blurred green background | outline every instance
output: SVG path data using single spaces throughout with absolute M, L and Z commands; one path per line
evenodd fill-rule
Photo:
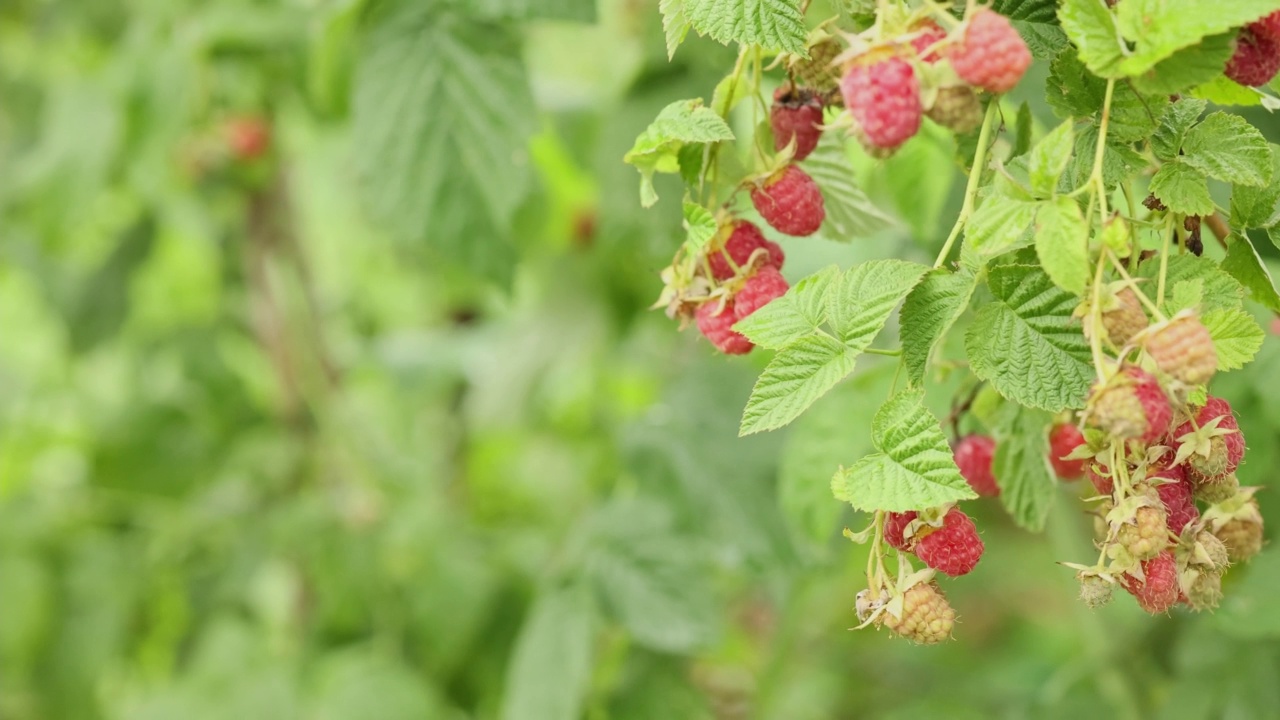
M 677 183 L 659 179 L 664 201 L 648 212 L 638 207 L 637 173 L 620 158 L 658 110 L 675 99 L 706 96 L 733 64 L 733 50 L 693 39 L 667 62 L 656 0 L 280 0 L 3 0 L 0 4 L 0 719 L 97 718 L 376 719 L 921 718 L 1280 718 L 1280 550 L 1229 573 L 1226 602 L 1215 615 L 1148 618 L 1126 597 L 1095 613 L 1078 604 L 1072 573 L 1054 562 L 1092 557 L 1080 486 L 1064 486 L 1045 536 L 1018 531 L 992 502 L 971 503 L 988 551 L 972 575 L 943 583 L 961 617 L 952 644 L 920 649 L 871 630 L 848 632 L 866 555 L 838 532 L 864 523 L 830 497 L 829 476 L 867 451 L 870 414 L 886 393 L 893 366 L 871 361 L 789 430 L 739 440 L 736 421 L 766 353 L 728 360 L 648 307 L 681 236 Z M 821 267 L 880 257 L 930 258 L 958 210 L 961 181 L 950 136 L 928 131 L 887 163 L 860 162 L 862 185 L 895 222 L 871 238 L 783 240 L 792 282 Z M 1234 402 L 1250 445 L 1241 481 L 1269 485 L 1280 438 L 1280 342 L 1271 336 L 1254 366 L 1218 379 L 1213 390 Z M 1042 124 L 1057 123 L 1044 103 L 1040 63 L 1009 102 L 1027 102 Z M 955 386 L 942 383 L 931 398 L 944 411 Z M 1272 137 L 1280 126 L 1267 114 L 1250 114 Z M 1263 512 L 1280 523 L 1272 493 L 1262 493 Z

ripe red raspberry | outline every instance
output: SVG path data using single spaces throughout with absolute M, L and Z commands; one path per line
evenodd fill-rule
M 992 466 L 996 443 L 990 436 L 972 434 L 960 439 L 953 450 L 953 456 L 961 474 L 976 493 L 982 496 L 994 497 L 999 495 L 1000 490 L 992 471 Z
M 251 160 L 262 156 L 267 150 L 270 144 L 271 136 L 270 127 L 264 118 L 253 116 L 243 116 L 227 120 L 223 128 L 227 143 L 233 155 L 240 160 Z
M 915 538 L 908 540 L 903 535 L 908 524 L 917 518 L 918 514 L 914 510 L 903 513 L 890 512 L 886 514 L 883 530 L 884 539 L 892 547 L 901 551 L 911 551 Z
M 732 355 L 745 354 L 751 351 L 754 346 L 746 337 L 733 330 L 732 325 L 737 321 L 733 300 L 726 301 L 722 307 L 718 300 L 710 300 L 698 307 L 695 315 L 698 329 L 713 345 L 723 353 Z
M 1115 294 L 1116 306 L 1102 313 L 1102 321 L 1110 341 L 1117 347 L 1124 347 L 1136 334 L 1148 327 L 1148 319 L 1136 294 L 1131 288 L 1127 287 Z
M 1224 72 L 1227 77 L 1245 86 L 1261 86 L 1267 84 L 1280 70 L 1280 41 L 1269 35 L 1256 33 L 1246 27 L 1237 37 L 1235 52 L 1226 65 Z
M 877 61 L 855 62 L 844 75 L 840 85 L 845 104 L 856 123 L 855 132 L 868 153 L 880 157 L 886 157 L 917 133 L 921 124 L 922 110 L 919 85 L 912 66 L 900 58 L 891 57 Z
M 1085 444 L 1084 436 L 1077 426 L 1070 424 L 1064 423 L 1053 426 L 1049 436 L 1050 448 L 1049 459 L 1056 475 L 1061 479 L 1067 481 L 1075 481 L 1083 478 L 1088 463 L 1087 459 L 1068 460 L 1063 458 L 1076 450 L 1080 446 Z
M 1167 611 L 1177 603 L 1181 594 L 1178 582 L 1177 564 L 1173 552 L 1165 551 L 1141 564 L 1144 580 L 1127 574 L 1120 578 L 1121 586 L 1136 598 L 1141 608 L 1151 614 L 1156 614 Z
M 1273 40 L 1280 41 L 1280 11 L 1276 11 L 1247 26 L 1249 30 L 1260 36 L 1265 36 Z
M 1025 43 L 1005 17 L 993 11 L 983 9 L 978 11 L 969 19 L 957 45 L 948 56 L 957 74 L 968 83 L 993 93 L 1004 93 L 1015 87 L 1031 63 L 1032 56 Z
M 738 320 L 745 318 L 778 297 L 786 293 L 789 288 L 789 284 L 777 269 L 772 267 L 763 267 L 747 280 L 744 285 L 734 297 L 735 313 Z
M 1137 439 L 1146 444 L 1152 443 L 1163 437 L 1168 430 L 1172 417 L 1172 410 L 1164 391 L 1152 375 L 1136 367 L 1127 367 L 1103 385 L 1095 387 L 1090 401 L 1092 409 L 1089 419 L 1092 424 L 1118 438 L 1125 439 Z
M 1144 342 L 1144 347 L 1161 371 L 1189 385 L 1205 384 L 1211 379 L 1217 368 L 1217 355 L 1208 329 L 1194 316 L 1186 315 L 1174 318 L 1167 323 L 1152 329 Z
M 984 551 L 984 546 L 971 519 L 957 508 L 953 508 L 943 517 L 943 525 L 920 538 L 915 547 L 915 553 L 926 565 L 953 577 L 967 574 L 976 566 Z
M 1245 449 L 1245 441 L 1229 403 L 1221 397 L 1209 396 L 1204 406 L 1196 412 L 1195 425 L 1203 427 L 1217 418 L 1217 429 L 1233 431 L 1222 435 L 1214 434 L 1209 441 L 1210 450 L 1208 456 L 1193 452 L 1187 459 L 1187 467 L 1192 480 L 1198 484 L 1211 483 L 1235 471 L 1242 459 Z M 1171 433 L 1171 437 L 1177 442 L 1194 442 L 1196 430 L 1192 422 L 1188 421 L 1179 426 Z
M 940 87 L 936 93 L 933 103 L 926 111 L 926 115 L 936 123 L 958 134 L 965 134 L 973 131 L 981 125 L 983 117 L 983 108 L 975 92 L 968 86 Z
M 780 247 L 765 238 L 757 226 L 745 220 L 736 220 L 731 223 L 729 234 L 723 240 L 722 244 L 718 242 L 707 253 L 707 258 L 713 277 L 718 280 L 725 280 L 734 276 L 736 272 L 724 255 L 727 254 L 734 264 L 740 267 L 746 264 L 755 250 L 763 247 L 769 252 L 766 265 L 780 269 L 785 259 Z
M 809 89 L 793 87 L 789 84 L 784 84 L 775 91 L 773 104 L 770 113 L 770 118 L 775 150 L 781 150 L 791 142 L 795 142 L 793 161 L 800 161 L 809 156 L 818 143 L 822 133 L 823 111 L 823 101 Z
M 1198 519 L 1199 512 L 1195 504 L 1193 487 L 1187 477 L 1183 467 L 1175 465 L 1163 468 L 1153 474 L 1150 478 L 1169 481 L 1156 486 L 1157 492 L 1165 508 L 1167 528 L 1175 534 L 1180 534 L 1186 525 Z
M 896 634 L 919 644 L 934 644 L 942 642 L 949 638 L 955 622 L 955 612 L 938 586 L 934 582 L 916 584 L 904 592 L 901 618 L 887 611 L 882 614 L 880 622 Z
M 778 231 L 793 236 L 808 236 L 817 231 L 825 220 L 825 213 L 823 197 L 817 184 L 809 175 L 795 165 L 789 165 L 751 191 L 751 199 L 756 209 L 767 222 Z
M 937 51 L 925 52 L 947 37 L 947 32 L 931 20 L 926 20 L 911 31 L 915 33 L 911 38 L 910 43 L 921 60 L 930 64 L 935 63 L 940 59 Z

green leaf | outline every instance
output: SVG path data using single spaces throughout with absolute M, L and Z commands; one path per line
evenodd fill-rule
M 1248 292 L 1251 298 L 1273 312 L 1280 313 L 1280 299 L 1269 271 L 1251 242 L 1247 237 L 1233 234 L 1230 239 L 1226 256 L 1220 264 L 1221 269 L 1237 280 Z
M 1049 447 L 1047 431 L 1052 417 L 1046 412 L 1024 408 L 1014 403 L 1006 403 L 1001 410 L 998 423 L 992 430 L 997 442 L 992 469 L 1000 490 L 1001 503 L 1020 527 L 1035 532 L 1042 531 L 1056 496 L 1056 482 L 1049 461 Z
M 966 347 L 972 371 L 980 378 L 988 381 L 1005 397 L 1021 404 L 1051 411 L 1082 407 L 1094 375 L 1089 348 L 1078 320 L 1071 316 L 1078 300 L 1072 295 L 1056 287 L 1047 275 L 1036 266 L 1002 265 L 989 270 L 989 286 L 996 299 L 982 308 L 966 335 Z
M 1109 140 L 1105 143 L 1102 172 L 1104 183 L 1108 188 L 1113 188 L 1132 175 L 1148 167 L 1148 161 L 1130 146 L 1113 142 Z M 1086 183 L 1091 173 L 1099 134 L 1099 127 L 1091 125 L 1076 133 L 1076 147 L 1067 176 L 1070 180 L 1067 190 L 1079 187 Z
M 925 275 L 923 280 L 908 294 L 900 312 L 900 333 L 908 380 L 917 387 L 923 384 L 930 359 L 935 347 L 951 328 L 968 306 L 977 285 L 977 279 L 974 274 L 964 271 L 954 273 L 938 268 Z
M 962 258 L 967 266 L 974 268 L 981 266 L 987 260 L 1013 249 L 1029 244 L 1028 233 L 1040 203 L 1016 199 L 993 193 L 987 197 L 970 218 L 966 226 Z
M 815 181 L 822 192 L 826 216 L 822 230 L 823 236 L 832 240 L 846 242 L 870 236 L 897 223 L 893 218 L 878 208 L 856 183 L 854 169 L 849 159 L 842 133 L 825 131 L 814 151 L 800 164 Z
M 665 40 L 669 59 L 673 58 L 677 48 L 684 41 L 690 28 L 690 22 L 685 13 L 684 0 L 660 0 L 659 9 L 662 15 Z
M 778 50 L 804 54 L 807 32 L 802 15 L 795 0 L 735 0 L 731 3 L 720 0 L 681 0 L 682 14 L 696 31 L 724 44 L 737 43 L 745 45 L 758 45 L 767 50 Z
M 849 269 L 840 280 L 832 285 L 827 297 L 829 325 L 838 339 L 856 352 L 860 352 L 870 345 L 900 301 L 908 294 L 928 268 L 922 264 L 890 259 L 869 261 Z
M 1073 48 L 1067 47 L 1052 62 L 1050 79 L 1046 87 L 1047 99 L 1058 115 L 1065 118 L 1090 117 L 1095 125 L 1100 121 L 1099 113 L 1105 101 L 1106 81 L 1089 73 Z M 1156 129 L 1160 118 L 1169 102 L 1166 94 L 1141 94 L 1125 83 L 1119 83 L 1114 87 L 1109 123 L 1108 138 L 1120 142 L 1134 142 L 1149 137 Z
M 1219 370 L 1227 371 L 1241 368 L 1254 358 L 1261 346 L 1265 336 L 1263 330 L 1249 313 L 1241 309 L 1219 309 L 1204 313 L 1201 318 L 1213 341 L 1217 353 Z
M 1211 177 L 1230 183 L 1259 186 L 1269 183 L 1272 178 L 1272 160 L 1270 146 L 1260 132 L 1241 116 L 1223 112 L 1212 113 L 1187 133 L 1182 148 L 1184 155 L 1180 160 Z
M 813 334 L 826 319 L 828 290 L 840 276 L 839 267 L 832 265 L 799 281 L 782 296 L 769 303 L 736 324 L 733 328 L 747 337 L 755 344 L 770 349 L 778 349 L 804 336 Z
M 1179 281 L 1199 279 L 1203 281 L 1202 312 L 1217 309 L 1236 309 L 1242 306 L 1244 289 L 1234 278 L 1222 270 L 1217 263 L 1208 258 L 1200 257 L 1187 253 L 1171 255 L 1168 260 L 1166 287 L 1173 288 Z M 1160 262 L 1153 263 L 1141 263 L 1138 268 L 1138 276 L 1145 278 L 1148 282 L 1144 287 L 1152 288 L 1160 271 Z M 1154 296 L 1154 288 L 1148 294 Z M 1166 289 L 1166 298 L 1170 292 Z
M 565 720 L 580 716 L 591 673 L 596 609 L 588 588 L 579 583 L 560 588 L 545 590 L 539 594 L 517 638 L 507 671 L 502 707 L 502 720 Z
M 1187 135 L 1207 108 L 1207 101 L 1191 98 L 1184 98 L 1178 102 L 1169 104 L 1163 115 L 1159 126 L 1151 139 L 1152 148 L 1157 158 L 1166 162 L 1177 159 Z
M 852 348 L 825 334 L 815 334 L 799 338 L 781 349 L 765 369 L 753 389 L 744 411 L 739 435 L 746 435 L 778 428 L 790 423 L 837 383 L 853 371 L 859 351 Z
M 995 0 L 991 5 L 991 9 L 1009 18 L 1013 26 L 1020 34 L 1036 58 L 1041 59 L 1051 58 L 1067 44 L 1067 37 L 1058 23 L 1056 14 L 1057 4 L 1056 0 Z
M 674 173 L 679 171 L 678 153 L 685 143 L 704 143 L 735 139 L 734 135 L 723 119 L 711 110 L 703 106 L 701 99 L 675 101 L 665 107 L 648 127 L 637 138 L 632 148 L 624 157 L 625 162 L 635 165 L 642 175 L 641 194 L 641 203 L 646 207 L 653 205 L 658 199 L 652 184 L 652 175 L 656 172 Z
M 1204 292 L 1204 281 L 1200 278 L 1188 280 L 1182 280 L 1172 285 L 1164 309 L 1167 314 L 1171 315 L 1186 309 L 1197 308 L 1202 303 Z
M 1277 8 L 1275 0 L 1234 0 L 1214 5 L 1209 13 L 1201 0 L 1126 0 L 1116 6 L 1116 18 L 1122 35 L 1133 44 L 1132 50 L 1119 64 L 1119 71 L 1125 76 L 1134 76 L 1145 72 L 1162 60 L 1198 43 L 1207 36 L 1221 34 L 1256 20 Z
M 831 483 L 834 496 L 860 510 L 901 512 L 926 508 L 976 497 L 956 466 L 949 446 L 937 420 L 923 404 L 923 391 L 908 390 L 898 393 L 881 407 L 872 422 L 872 442 L 879 451 L 838 472 Z
M 1029 103 L 1024 101 L 1020 106 L 1016 117 L 1013 146 L 1010 150 L 1007 161 L 1011 161 L 1026 154 L 1030 149 L 1034 120 Z
M 1036 216 L 1037 229 L 1035 243 L 1036 250 L 1042 266 L 1057 286 L 1076 295 L 1082 295 L 1089 281 L 1090 273 L 1088 253 L 1088 226 L 1077 203 L 1071 198 L 1063 196 L 1042 204 Z
M 1240 229 L 1256 227 L 1271 227 L 1280 222 L 1280 183 L 1272 183 L 1262 187 L 1253 187 L 1245 185 L 1237 185 L 1233 187 L 1230 206 L 1230 221 L 1233 227 Z M 1271 145 L 1272 178 L 1280 178 L 1280 153 L 1275 145 Z
M 683 204 L 683 224 L 686 231 L 686 248 L 692 254 L 698 254 L 706 244 L 716 235 L 718 227 L 715 217 L 710 211 L 698 204 L 686 200 Z
M 1074 145 L 1072 123 L 1069 119 L 1061 124 L 1042 139 L 1031 151 L 1029 173 L 1032 190 L 1041 196 L 1051 195 L 1057 186 L 1061 175 L 1068 165 Z
M 354 86 L 352 146 L 361 150 L 355 155 L 362 197 L 373 218 L 410 242 L 431 242 L 447 258 L 484 271 L 508 272 L 515 257 L 506 237 L 513 214 L 528 192 L 530 165 L 512 160 L 525 154 L 527 140 L 536 127 L 534 113 L 512 110 L 534 106 L 523 68 L 518 38 L 503 26 L 479 23 L 440 6 L 400 3 L 372 13 L 362 40 Z
M 1220 106 L 1255 106 L 1263 104 L 1263 97 L 1257 89 L 1241 85 L 1224 76 L 1220 76 L 1216 79 L 1193 88 L 1190 92 L 1193 97 L 1205 100 Z
M 1120 77 L 1119 66 L 1127 50 L 1122 43 L 1112 15 L 1108 10 L 1104 0 L 1064 0 L 1058 11 L 1060 23 L 1067 36 L 1077 49 L 1081 60 L 1093 74 L 1103 78 Z
M 1179 160 L 1171 162 L 1166 162 L 1152 178 L 1149 189 L 1165 206 L 1175 213 L 1200 216 L 1212 214 L 1214 210 L 1214 203 L 1209 191 L 1207 178 L 1198 170 Z
M 1161 61 L 1149 70 L 1132 78 L 1134 87 L 1142 93 L 1167 95 L 1181 93 L 1219 77 L 1234 51 L 1234 33 L 1223 33 L 1206 38 L 1198 44 Z

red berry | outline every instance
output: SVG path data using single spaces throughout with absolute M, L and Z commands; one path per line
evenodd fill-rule
M 1267 84 L 1280 70 L 1280 40 L 1267 34 L 1259 34 L 1248 28 L 1242 30 L 1237 38 L 1235 51 L 1223 71 L 1227 77 L 1245 86 L 1261 86 Z
M 883 531 L 885 541 L 894 548 L 903 551 L 909 551 L 913 543 L 906 540 L 904 534 L 906 526 L 916 518 L 917 514 L 914 510 L 903 513 L 890 512 L 886 514 Z
M 967 574 L 976 566 L 984 551 L 984 546 L 971 519 L 957 508 L 953 508 L 943 517 L 943 525 L 926 534 L 916 543 L 915 554 L 928 566 L 953 577 Z
M 765 238 L 758 227 L 752 223 L 742 220 L 735 220 L 732 224 L 732 228 L 721 247 L 710 249 L 706 255 L 713 277 L 718 280 L 725 280 L 735 276 L 735 271 L 726 258 L 725 253 L 739 267 L 746 264 L 755 250 L 762 247 L 769 251 L 769 257 L 766 264 L 780 269 L 784 258 L 780 247 Z
M 1141 564 L 1144 579 L 1140 580 L 1134 576 L 1126 574 L 1120 580 L 1122 587 L 1136 598 L 1141 608 L 1152 614 L 1164 612 L 1175 605 L 1181 597 L 1181 591 L 1178 583 L 1176 559 L 1172 551 L 1167 550 Z
M 700 305 L 696 312 L 696 322 L 699 330 L 713 345 L 723 353 L 732 355 L 749 353 L 754 346 L 746 337 L 733 330 L 732 325 L 737 321 L 733 300 L 726 301 L 722 307 L 720 301 L 712 300 Z
M 789 165 L 784 169 L 770 177 L 763 185 L 752 190 L 751 199 L 756 209 L 767 222 L 778 231 L 792 236 L 808 236 L 817 231 L 825 220 L 825 213 L 823 197 L 817 184 L 809 175 L 795 165 Z
M 957 45 L 949 54 L 950 61 L 957 74 L 968 83 L 994 93 L 1004 93 L 1015 87 L 1031 63 L 1032 56 L 1024 41 L 1004 16 L 992 11 L 984 9 L 978 11 L 969 19 Z
M 1125 439 L 1137 439 L 1148 445 L 1164 437 L 1172 419 L 1172 411 L 1166 395 L 1154 376 L 1131 365 L 1112 378 L 1105 385 L 1096 386 L 1091 399 L 1092 411 L 1090 423 L 1108 432 L 1115 437 Z
M 1063 458 L 1076 450 L 1080 446 L 1085 444 L 1084 436 L 1076 425 L 1068 424 L 1058 424 L 1053 427 L 1049 435 L 1050 447 L 1050 455 L 1049 459 L 1056 475 L 1062 480 L 1071 481 L 1079 480 L 1084 474 L 1088 463 L 1088 459 L 1079 459 L 1067 460 Z
M 814 150 L 822 133 L 823 107 L 822 98 L 806 88 L 794 88 L 789 83 L 776 89 L 770 115 L 770 120 L 773 133 L 775 150 L 780 150 L 794 140 L 795 145 L 793 160 L 798 161 L 802 160 Z
M 990 436 L 971 434 L 961 439 L 956 445 L 953 451 L 953 456 L 961 474 L 977 494 L 983 496 L 999 496 L 1000 490 L 992 471 L 992 466 L 996 443 Z
M 1187 460 L 1192 474 L 1209 478 L 1220 477 L 1233 472 L 1237 469 L 1245 451 L 1245 440 L 1229 403 L 1221 398 L 1209 395 L 1204 406 L 1198 410 L 1195 419 L 1195 425 L 1202 427 L 1218 418 L 1217 429 L 1235 431 L 1220 436 L 1221 450 L 1215 448 L 1215 452 L 1221 452 L 1223 457 L 1212 457 L 1206 460 L 1194 455 Z M 1192 422 L 1188 421 L 1179 426 L 1171 433 L 1171 437 L 1177 440 L 1195 431 Z M 1205 465 L 1213 465 L 1215 470 L 1221 468 L 1220 472 L 1204 473 Z
M 932 64 L 940 60 L 937 50 L 925 53 L 930 48 L 948 37 L 946 31 L 931 20 L 927 20 L 913 30 L 916 34 L 911 38 L 910 43 L 922 61 Z
M 891 57 L 880 61 L 853 64 L 841 80 L 841 90 L 845 103 L 856 123 L 856 135 L 870 154 L 881 156 L 888 155 L 916 134 L 920 128 L 923 109 L 920 100 L 919 85 L 912 66 L 902 59 Z
M 1104 495 L 1110 495 L 1114 489 L 1114 480 L 1109 474 L 1109 469 L 1104 466 L 1091 467 L 1091 466 L 1086 468 L 1087 476 L 1099 494 Z
M 1194 500 L 1194 490 L 1181 465 L 1161 468 L 1151 478 L 1168 481 L 1156 486 L 1157 493 L 1165 507 L 1167 528 L 1175 534 L 1180 534 L 1185 526 L 1199 518 L 1199 512 Z
M 240 160 L 251 160 L 261 156 L 265 153 L 270 143 L 271 135 L 269 126 L 263 118 L 251 116 L 231 118 L 225 124 L 224 129 L 225 137 L 233 155 Z
M 734 297 L 735 313 L 738 320 L 745 318 L 778 297 L 786 293 L 790 285 L 776 268 L 767 266 L 761 269 L 754 275 L 747 279 L 743 287 Z
M 1249 25 L 1248 28 L 1257 35 L 1269 37 L 1273 40 L 1280 41 L 1280 11 L 1276 11 Z

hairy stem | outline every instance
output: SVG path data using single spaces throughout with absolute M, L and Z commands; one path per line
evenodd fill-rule
M 988 106 L 979 135 L 973 163 L 971 167 L 962 207 L 953 228 L 933 264 L 934 268 L 942 267 L 955 242 L 973 210 L 980 179 L 986 164 L 986 157 L 992 129 L 999 111 L 998 104 L 994 99 Z

